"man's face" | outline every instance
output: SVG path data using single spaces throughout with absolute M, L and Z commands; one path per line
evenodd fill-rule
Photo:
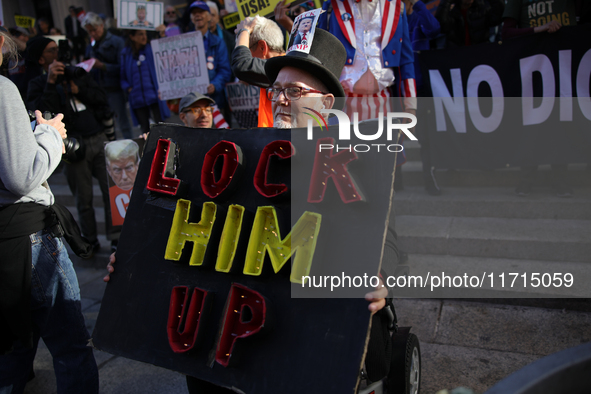
M 217 30 L 217 25 L 219 22 L 220 21 L 219 16 L 215 9 L 210 8 L 211 18 L 211 19 L 209 22 L 209 30 L 213 32 L 216 28 Z
M 324 105 L 327 109 L 332 107 L 332 100 L 327 101 L 322 99 L 323 95 L 318 93 L 308 93 L 302 92 L 302 97 L 298 100 L 292 101 L 287 99 L 283 91 L 279 96 L 276 101 L 272 103 L 274 127 L 279 128 L 288 128 L 305 127 L 310 117 L 302 111 L 302 107 L 310 107 L 310 104 L 316 110 L 321 110 Z M 279 73 L 273 87 L 277 88 L 298 87 L 308 88 L 322 91 L 324 88 L 319 85 L 319 81 L 309 73 L 292 67 L 283 67 Z M 312 105 L 310 98 L 319 97 Z M 327 96 L 332 97 L 332 95 Z
M 167 7 L 166 8 L 164 17 L 164 21 L 168 23 L 173 23 L 176 21 L 177 17 L 177 15 L 175 11 L 175 8 L 171 6 L 169 6 Z
M 196 30 L 200 30 L 204 28 L 206 26 L 208 26 L 209 22 L 211 19 L 211 14 L 208 12 L 199 8 L 194 8 L 191 12 L 191 20 L 194 24 L 196 28 Z
M 188 127 L 199 128 L 212 128 L 213 122 L 213 108 L 208 100 L 203 99 L 197 101 L 190 106 L 186 108 L 179 114 L 180 118 L 184 125 Z
M 299 32 L 304 33 L 310 31 L 310 30 L 312 26 L 312 19 L 303 19 L 300 23 L 298 30 Z
M 144 21 L 146 17 L 146 9 L 144 8 L 139 8 L 137 11 L 137 19 L 140 21 Z
M 129 37 L 131 41 L 135 43 L 138 47 L 145 46 L 147 43 L 147 34 L 145 30 L 137 30 L 134 35 L 130 35 Z
M 115 183 L 118 187 L 124 190 L 128 190 L 132 188 L 135 181 L 135 177 L 137 174 L 138 164 L 135 157 L 125 157 L 121 159 L 114 160 L 107 164 L 107 171 L 109 171 L 109 174 Z
M 39 26 L 41 30 L 41 31 L 45 33 L 49 31 L 49 25 L 48 23 L 43 21 L 39 21 Z
M 138 164 L 135 157 L 126 157 L 128 158 L 123 158 L 109 162 L 107 166 L 107 169 L 111 177 L 115 183 L 118 187 L 124 190 L 129 190 L 133 187 L 135 180 L 138 168 Z
M 53 41 L 48 44 L 47 45 L 41 55 L 39 62 L 40 65 L 46 68 L 58 58 L 58 45 Z
M 102 38 L 104 31 L 104 26 L 100 25 L 96 27 L 91 25 L 86 25 L 85 28 L 90 36 L 93 40 L 98 41 Z

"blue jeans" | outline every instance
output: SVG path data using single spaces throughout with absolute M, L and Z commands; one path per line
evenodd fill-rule
M 31 310 L 34 333 L 34 349 L 27 349 L 17 342 L 12 353 L 0 357 L 0 394 L 22 393 L 32 370 L 39 338 L 43 338 L 52 356 L 57 383 L 57 393 L 63 393 L 98 394 L 98 371 L 92 348 L 88 346 L 89 336 L 81 310 L 80 291 L 75 271 L 61 238 L 54 238 L 46 229 L 30 235 L 32 246 Z
M 115 112 L 116 118 L 116 123 L 125 139 L 133 139 L 132 128 L 129 119 L 127 108 L 127 100 L 125 94 L 122 89 L 117 91 L 108 91 L 107 96 L 111 109 Z

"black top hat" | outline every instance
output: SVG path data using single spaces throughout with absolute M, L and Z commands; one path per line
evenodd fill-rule
M 289 52 L 284 56 L 275 57 L 267 60 L 265 64 L 265 71 L 272 84 L 275 81 L 281 69 L 286 66 L 297 68 L 307 72 L 319 79 L 335 97 L 344 97 L 345 93 L 343 88 L 340 83 L 339 78 L 346 61 L 346 51 L 342 43 L 332 34 L 320 28 L 316 28 L 309 53 L 294 51 Z

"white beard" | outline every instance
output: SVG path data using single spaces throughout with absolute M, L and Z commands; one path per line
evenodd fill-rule
M 275 128 L 284 129 L 296 128 L 297 126 L 297 120 L 295 120 L 291 122 L 287 122 L 282 120 L 276 119 L 274 122 L 274 126 Z

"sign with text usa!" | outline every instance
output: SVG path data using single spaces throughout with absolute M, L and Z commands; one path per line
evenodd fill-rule
M 395 154 L 361 154 L 351 150 L 326 147 L 339 132 L 325 128 L 309 141 L 305 129 L 288 130 L 270 129 L 231 130 L 196 129 L 162 124 L 152 128 L 139 169 L 118 248 L 115 269 L 105 293 L 93 337 L 94 345 L 102 351 L 163 367 L 245 393 L 355 393 L 367 339 L 370 314 L 362 296 L 372 288 L 328 289 L 310 285 L 312 276 L 378 274 L 390 208 Z

